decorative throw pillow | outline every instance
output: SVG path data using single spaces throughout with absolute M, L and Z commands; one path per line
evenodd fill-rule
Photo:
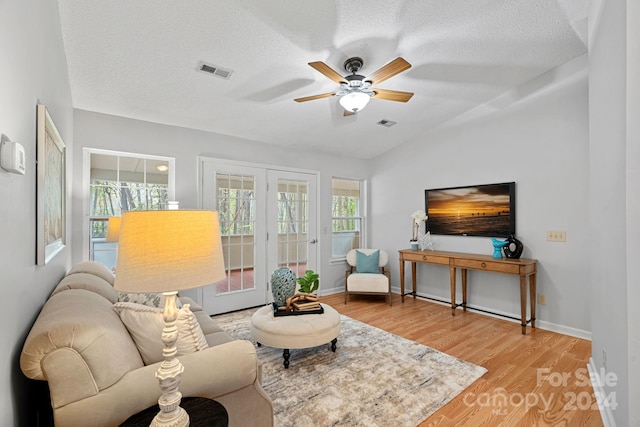
M 356 249 L 356 273 L 380 273 L 379 264 L 379 250 L 376 250 L 368 255 Z
M 165 302 L 165 296 L 161 293 L 128 293 L 118 291 L 118 302 L 129 302 L 154 307 L 164 308 Z M 176 297 L 176 304 L 178 308 L 182 308 L 182 304 L 178 297 Z
M 162 353 L 164 345 L 161 339 L 162 330 L 164 324 L 162 316 L 163 309 L 129 302 L 118 302 L 114 304 L 114 308 L 132 337 L 146 366 L 164 360 Z M 177 356 L 195 352 L 209 347 L 199 324 L 192 312 L 189 304 L 185 304 L 179 309 L 177 318 L 178 338 L 176 342 Z

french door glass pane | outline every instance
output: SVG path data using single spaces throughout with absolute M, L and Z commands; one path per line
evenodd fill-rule
M 298 276 L 303 276 L 307 266 L 308 215 L 309 213 L 308 186 L 306 181 L 278 179 L 278 222 L 277 226 L 278 234 L 278 261 L 279 267 L 288 267 Z
M 227 278 L 217 283 L 216 288 L 218 294 L 247 290 L 255 288 L 254 272 L 256 248 L 254 236 L 256 221 L 255 196 L 255 177 L 242 175 L 223 173 L 216 173 L 216 187 L 223 248 Z

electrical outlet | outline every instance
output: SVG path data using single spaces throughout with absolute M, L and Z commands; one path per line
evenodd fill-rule
M 566 231 L 562 230 L 550 230 L 548 231 L 547 232 L 547 241 L 556 242 L 566 242 Z
M 541 293 L 539 293 L 538 296 L 538 304 L 541 305 L 546 305 L 546 295 Z

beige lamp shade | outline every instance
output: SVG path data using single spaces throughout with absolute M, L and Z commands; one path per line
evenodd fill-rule
M 164 210 L 162 211 L 135 211 L 123 213 L 118 242 L 118 257 L 114 287 L 118 290 L 136 293 L 178 291 L 212 284 L 226 277 L 219 226 L 218 213 L 214 211 L 180 210 Z
M 120 227 L 121 221 L 121 217 L 109 217 L 108 222 L 108 226 L 106 240 L 108 242 L 117 242 L 119 238 Z

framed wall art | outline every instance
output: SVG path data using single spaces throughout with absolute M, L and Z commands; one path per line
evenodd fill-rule
M 428 216 L 427 223 L 427 230 L 432 234 L 469 236 L 508 237 L 515 233 L 516 216 L 515 211 L 515 182 L 443 188 L 425 190 L 425 209 Z
M 37 166 L 37 189 L 36 194 L 37 200 L 36 204 L 37 212 L 37 265 L 45 265 L 58 253 L 64 248 L 66 236 L 65 226 L 66 222 L 66 197 L 65 193 L 66 179 L 65 145 L 45 105 L 37 104 L 37 150 L 36 154 Z

